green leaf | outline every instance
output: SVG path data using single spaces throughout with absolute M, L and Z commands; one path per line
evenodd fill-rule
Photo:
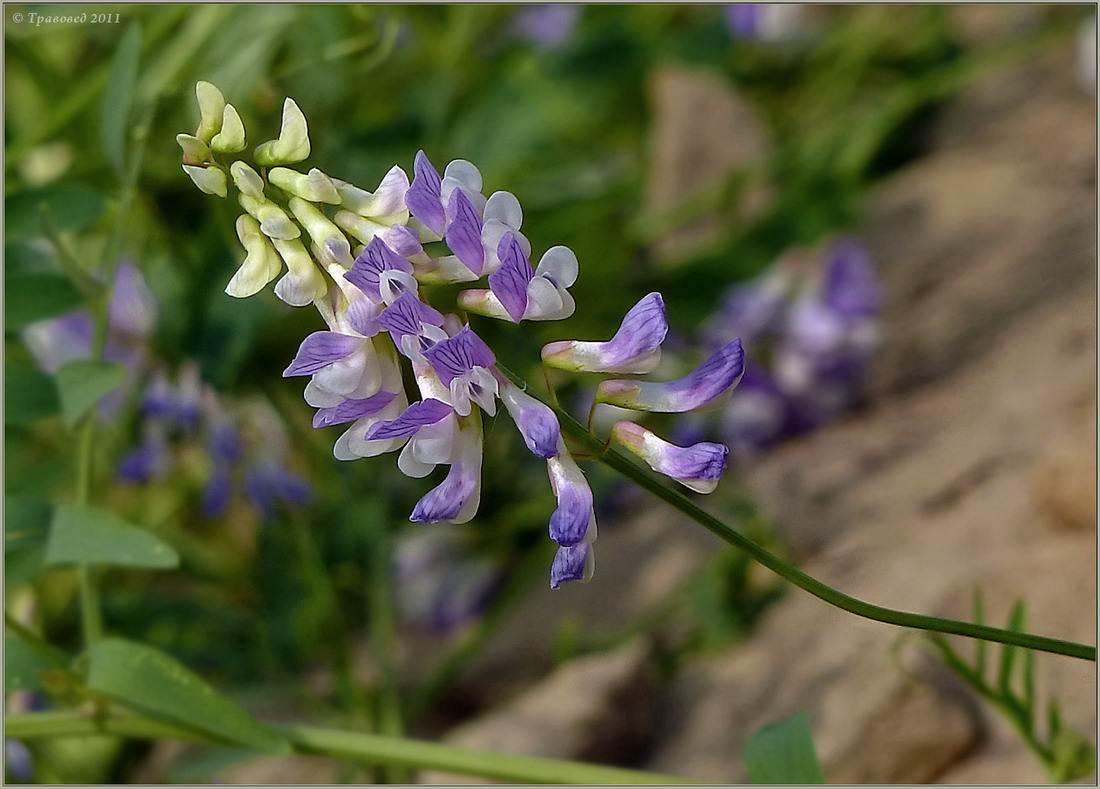
M 1001 693 L 1006 697 L 1011 697 L 1011 682 L 1016 653 L 1018 648 L 1013 645 L 1005 644 L 1002 650 L 998 684 Z M 1006 629 L 1016 632 L 1023 632 L 1026 616 L 1026 609 L 1023 600 L 1018 600 L 1013 607 Z
M 136 22 L 129 26 L 115 52 L 104 93 L 102 109 L 102 138 L 105 153 L 118 172 L 123 171 L 125 146 L 127 139 L 130 113 L 139 67 L 141 39 L 141 28 Z
M 21 638 L 13 633 L 6 631 L 4 639 L 4 688 L 5 692 L 42 690 L 38 674 L 39 670 L 49 668 L 49 664 L 29 645 Z
M 58 413 L 60 406 L 56 385 L 53 378 L 35 369 L 14 365 L 6 365 L 4 369 L 5 413 L 5 424 L 23 424 Z
M 281 737 L 247 714 L 231 700 L 219 694 L 199 677 L 170 656 L 151 647 L 109 637 L 99 642 L 91 649 L 87 683 L 88 687 L 152 717 L 213 735 L 229 743 L 276 755 L 290 754 L 289 746 Z
M 80 293 L 67 278 L 57 273 L 46 271 L 23 271 L 8 271 L 5 280 L 5 330 L 9 332 L 17 331 L 30 323 L 63 315 L 82 307 L 83 301 Z
M 126 379 L 128 372 L 126 368 L 119 363 L 99 360 L 75 360 L 66 363 L 57 371 L 56 376 L 62 411 L 66 422 L 70 427 L 75 426 L 86 413 L 104 396 L 122 384 Z
M 52 214 L 58 230 L 63 231 L 84 229 L 99 220 L 106 212 L 106 202 L 100 194 L 82 186 L 72 185 L 58 185 L 19 191 L 5 198 L 5 224 L 9 241 L 44 235 L 41 210 L 43 205 L 47 206 Z
M 46 538 L 52 514 L 51 504 L 38 500 L 16 496 L 5 496 L 4 518 L 5 553 L 24 549 L 43 543 Z
M 749 738 L 744 747 L 744 754 L 751 782 L 757 784 L 824 784 L 824 777 L 814 748 L 809 720 L 804 711 L 800 711 L 784 721 L 763 727 Z
M 45 561 L 46 566 L 87 562 L 122 566 L 152 568 L 173 568 L 179 564 L 179 556 L 173 548 L 149 532 L 105 511 L 83 505 L 67 505 L 56 508 L 51 526 Z

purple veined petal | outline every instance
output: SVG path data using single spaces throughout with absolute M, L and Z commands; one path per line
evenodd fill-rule
M 313 381 L 320 389 L 349 397 L 359 386 L 365 376 L 372 379 L 377 378 L 377 359 L 373 349 L 367 341 L 362 341 L 360 347 L 347 357 L 335 361 L 313 374 Z
M 440 175 L 421 149 L 416 155 L 414 162 L 414 180 L 405 194 L 405 203 L 411 214 L 439 237 L 443 236 L 446 223 L 446 219 L 442 200 Z
M 513 232 L 525 257 L 529 259 L 532 251 L 530 241 L 520 232 L 514 228 L 507 225 L 499 219 L 485 217 L 482 232 L 482 241 L 487 253 L 484 274 L 490 274 L 499 269 L 501 262 L 498 254 L 499 246 L 505 235 Z
M 424 351 L 424 356 L 438 375 L 443 385 L 450 387 L 452 381 L 477 367 L 490 368 L 495 364 L 495 356 L 481 338 L 467 325 L 455 336 L 442 341 Z
M 365 337 L 372 337 L 378 334 L 382 327 L 377 322 L 377 318 L 381 310 L 381 305 L 366 297 L 357 295 L 349 300 L 345 314 L 349 325 L 352 329 Z
M 395 420 L 377 423 L 368 430 L 366 436 L 367 440 L 402 438 L 407 438 L 415 435 L 424 427 L 439 422 L 454 412 L 453 408 L 448 404 L 436 399 L 427 399 L 412 404 Z
M 398 255 L 403 258 L 410 258 L 423 252 L 423 247 L 416 232 L 402 224 L 395 224 L 377 235 Z
M 501 264 L 500 268 L 488 276 L 488 283 L 492 292 L 498 299 L 514 322 L 519 323 L 527 309 L 528 297 L 528 285 L 532 280 L 534 273 L 514 233 L 509 232 L 504 235 L 500 242 L 497 251 Z
M 375 456 L 396 450 L 404 444 L 407 439 L 367 440 L 364 436 L 375 423 L 394 420 L 404 411 L 408 404 L 406 394 L 402 389 L 382 410 L 359 418 L 338 438 L 334 445 L 333 452 L 335 458 L 344 461 Z
M 345 400 L 338 405 L 319 409 L 313 418 L 313 428 L 319 428 L 355 421 L 363 417 L 379 413 L 395 399 L 396 395 L 391 392 L 381 391 L 367 398 Z
M 845 318 L 861 318 L 876 314 L 881 307 L 882 293 L 871 258 L 862 246 L 851 240 L 838 241 L 829 251 L 824 276 L 822 299 L 824 304 Z
M 480 418 L 475 416 L 462 421 L 455 449 L 457 457 L 444 481 L 427 493 L 416 505 L 410 517 L 411 522 L 432 523 L 440 522 L 467 523 L 475 514 L 480 501 L 482 452 L 482 434 Z
M 597 391 L 597 402 L 638 410 L 672 413 L 686 412 L 708 405 L 720 395 L 731 390 L 739 381 L 744 372 L 744 354 L 739 337 L 723 346 L 694 371 L 681 379 L 669 382 L 650 382 L 627 380 L 602 381 Z
M 613 438 L 642 459 L 656 472 L 663 474 L 700 493 L 709 493 L 713 491 L 726 467 L 729 449 L 721 444 L 710 442 L 700 442 L 687 447 L 681 447 L 664 440 L 638 424 L 628 421 L 621 421 L 616 423 L 611 432 Z
M 324 369 L 333 362 L 344 359 L 362 347 L 363 338 L 346 335 L 333 331 L 315 331 L 301 343 L 293 361 L 283 373 L 283 378 L 295 375 L 310 375 Z
M 381 300 L 380 281 L 384 271 L 399 271 L 410 275 L 414 269 L 410 263 L 395 252 L 379 237 L 375 236 L 356 259 L 351 269 L 344 274 L 344 278 L 360 289 L 365 294 L 376 301 Z
M 404 293 L 394 301 L 391 305 L 381 312 L 376 320 L 394 339 L 400 342 L 400 338 L 406 335 L 420 335 L 423 324 L 440 327 L 443 322 L 443 315 L 422 301 L 414 294 Z
M 558 453 L 547 461 L 548 474 L 558 505 L 551 517 L 549 525 L 550 538 L 560 545 L 575 545 L 588 538 L 590 527 L 594 526 L 593 494 L 583 474 L 559 437 Z
M 591 577 L 593 564 L 592 559 L 593 548 L 590 544 L 583 542 L 575 545 L 559 547 L 552 564 L 550 578 L 550 588 L 554 590 L 559 589 L 561 584 L 566 582 L 584 580 Z
M 537 456 L 546 459 L 552 458 L 557 453 L 559 440 L 561 436 L 560 427 L 557 417 L 551 408 L 535 398 L 527 394 L 506 379 L 501 381 L 500 396 L 521 434 L 528 449 Z
M 579 274 L 579 265 L 576 255 L 567 247 L 559 245 L 550 248 L 543 254 L 535 271 L 535 275 L 545 277 L 559 288 L 566 289 L 575 284 Z
M 364 338 L 328 331 L 319 331 L 307 336 L 300 346 L 297 355 L 283 373 L 283 377 L 288 377 L 314 374 L 338 360 L 346 358 L 362 346 Z
M 660 294 L 655 292 L 647 295 L 629 310 L 615 335 L 607 342 L 562 341 L 548 344 L 542 350 L 542 360 L 547 366 L 579 372 L 592 372 L 642 374 L 652 372 L 660 361 L 660 347 L 668 332 L 665 304 Z
M 455 188 L 449 197 L 449 212 L 451 220 L 446 232 L 446 243 L 459 259 L 473 274 L 480 276 L 484 267 L 485 257 L 482 239 L 482 222 L 470 201 L 461 188 Z

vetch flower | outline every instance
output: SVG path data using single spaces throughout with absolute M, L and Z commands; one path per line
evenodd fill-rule
M 533 270 L 517 234 L 507 231 L 498 245 L 498 255 L 501 261 L 500 267 L 488 277 L 490 290 L 469 290 L 459 293 L 458 304 L 470 312 L 518 323 L 523 320 L 559 320 L 572 316 L 576 304 L 567 289 L 575 283 L 578 275 L 578 263 L 575 254 L 565 246 L 551 247 L 542 257 L 537 268 Z
M 669 382 L 652 382 L 625 380 L 603 381 L 597 389 L 597 402 L 636 410 L 675 413 L 694 410 L 710 404 L 718 397 L 736 386 L 744 372 L 744 354 L 739 337 L 726 344 L 691 373 L 683 378 Z
M 676 480 L 696 492 L 709 493 L 715 489 L 726 466 L 729 449 L 721 444 L 710 442 L 700 442 L 688 447 L 681 447 L 666 441 L 634 422 L 620 421 L 612 428 L 612 438 L 641 458 L 655 471 Z
M 660 347 L 668 331 L 664 301 L 659 293 L 650 293 L 635 305 L 626 315 L 616 334 L 607 342 L 560 341 L 548 344 L 542 350 L 542 361 L 548 366 L 571 371 L 631 374 L 642 374 L 652 372 L 660 362 L 661 354 Z
M 304 173 L 281 166 L 301 160 L 309 151 L 307 126 L 296 103 L 286 100 L 279 139 L 256 148 L 256 168 L 238 161 L 228 164 L 245 216 L 238 221 L 239 236 L 249 254 L 230 286 L 232 295 L 252 295 L 277 275 L 276 254 L 289 269 L 275 285 L 276 296 L 292 306 L 315 305 L 326 326 L 305 338 L 283 375 L 310 377 L 303 396 L 315 408 L 314 427 L 346 426 L 332 448 L 337 460 L 352 460 L 400 450 L 396 465 L 405 475 L 419 479 L 446 465 L 447 475 L 415 504 L 409 519 L 419 523 L 465 523 L 475 516 L 482 495 L 483 412 L 493 417 L 500 398 L 532 454 L 544 459 L 557 505 L 548 520 L 549 536 L 560 546 L 551 571 L 551 588 L 591 573 L 596 524 L 593 493 L 563 438 L 556 412 L 514 384 L 497 366 L 497 357 L 464 317 L 430 302 L 434 285 L 486 281 L 488 287 L 461 291 L 456 299 L 461 310 L 513 322 L 563 319 L 576 307 L 568 290 L 578 278 L 579 260 L 567 246 L 551 246 L 532 267 L 532 245 L 521 231 L 523 211 L 515 195 L 500 190 L 484 197 L 482 173 L 469 161 L 453 159 L 440 174 L 421 150 L 414 157 L 412 182 L 400 166 L 391 168 L 373 193 L 312 168 Z M 636 374 L 653 370 L 668 329 L 662 297 L 653 292 L 631 308 L 611 341 L 554 343 L 544 353 L 548 362 L 567 369 Z M 631 397 L 651 410 L 687 410 L 704 405 L 735 384 L 744 364 L 736 341 L 684 380 L 667 384 L 608 382 L 600 389 L 607 404 L 622 398 L 621 384 L 638 388 Z M 681 482 L 705 487 L 719 460 L 702 445 L 662 450 L 661 461 Z M 266 509 L 281 488 L 296 487 L 270 468 L 265 475 L 248 477 L 255 499 Z M 211 128 L 193 136 L 202 144 L 230 124 L 222 99 L 220 120 L 203 110 Z M 419 395 L 410 405 L 401 360 L 408 359 Z M 187 141 L 196 159 L 206 154 L 199 144 Z M 215 105 L 212 92 L 203 100 Z

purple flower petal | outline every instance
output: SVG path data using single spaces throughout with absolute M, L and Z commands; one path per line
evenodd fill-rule
M 424 523 L 432 523 L 456 520 L 474 495 L 478 493 L 480 480 L 480 468 L 462 462 L 458 462 L 452 465 L 446 478 L 417 502 L 410 517 L 411 522 Z
M 390 439 L 410 437 L 416 435 L 422 427 L 439 422 L 454 412 L 453 407 L 437 399 L 429 398 L 412 404 L 396 420 L 375 423 L 366 433 L 366 440 Z
M 759 18 L 761 13 L 760 4 L 744 3 L 726 4 L 725 9 L 726 22 L 730 32 L 737 36 L 749 38 L 755 37 L 759 28 L 760 22 Z
M 438 236 L 443 236 L 446 222 L 446 218 L 441 199 L 441 177 L 422 150 L 416 154 L 414 161 L 414 180 L 405 195 L 405 203 L 411 213 Z
M 547 344 L 542 350 L 542 360 L 549 366 L 573 371 L 630 373 L 637 374 L 651 372 L 660 361 L 659 349 L 668 332 L 665 306 L 660 293 L 651 293 L 638 302 L 626 315 L 614 337 L 606 342 L 563 341 Z
M 392 392 L 381 391 L 370 397 L 358 399 L 348 399 L 336 406 L 318 409 L 313 420 L 313 428 L 320 428 L 354 421 L 362 417 L 377 413 L 385 408 L 397 396 Z
M 551 485 L 557 498 L 558 505 L 550 520 L 549 531 L 551 539 L 561 545 L 574 545 L 584 540 L 593 519 L 593 497 L 592 492 L 582 472 L 563 445 L 559 444 L 559 454 L 549 460 L 547 464 Z
M 443 326 L 443 315 L 422 301 L 416 296 L 410 293 L 405 293 L 400 296 L 377 317 L 376 322 L 389 332 L 396 342 L 400 345 L 400 338 L 406 335 L 420 335 L 424 323 L 435 326 Z
M 601 383 L 597 391 L 597 401 L 635 410 L 675 413 L 690 411 L 703 406 L 738 383 L 744 371 L 744 355 L 740 338 L 726 344 L 689 375 L 671 382 L 649 382 L 630 380 L 612 380 Z
M 653 470 L 666 475 L 699 492 L 708 493 L 713 490 L 725 469 L 729 450 L 725 445 L 709 442 L 700 442 L 688 447 L 681 447 L 666 441 L 639 425 L 629 421 L 620 421 L 615 424 L 612 430 L 613 437 L 644 460 Z
M 555 556 L 551 569 L 550 588 L 557 590 L 563 582 L 582 580 L 591 548 L 588 543 L 581 543 L 576 545 L 560 547 Z
M 451 250 L 472 273 L 478 276 L 482 275 L 485 259 L 484 248 L 481 237 L 483 224 L 472 204 L 461 188 L 455 188 L 450 195 L 449 210 L 451 221 L 446 231 L 446 241 Z
M 204 515 L 209 518 L 217 518 L 224 514 L 230 503 L 232 496 L 232 481 L 229 466 L 218 462 L 215 467 L 212 475 L 204 487 L 202 497 L 202 507 Z
M 283 373 L 283 377 L 288 377 L 314 374 L 338 360 L 346 358 L 360 348 L 364 342 L 362 338 L 330 331 L 318 331 L 308 336 L 302 343 L 295 358 Z
M 503 236 L 498 246 L 498 256 L 502 262 L 500 268 L 488 277 L 488 284 L 514 322 L 520 322 L 526 310 L 528 299 L 528 286 L 534 275 L 533 269 L 526 258 L 514 233 L 510 232 Z
M 345 279 L 352 283 L 375 301 L 380 301 L 380 276 L 386 270 L 396 270 L 412 274 L 413 268 L 410 263 L 395 252 L 379 237 L 375 236 L 356 259 L 351 269 L 344 274 Z
M 486 344 L 467 325 L 455 336 L 442 341 L 424 351 L 424 355 L 438 375 L 443 385 L 449 387 L 452 381 L 470 371 L 475 367 L 490 368 L 495 364 L 495 356 Z
M 523 392 L 517 387 L 509 383 L 501 386 L 500 395 L 517 426 L 529 450 L 537 456 L 547 460 L 557 454 L 560 437 L 560 427 L 557 417 L 550 407 Z

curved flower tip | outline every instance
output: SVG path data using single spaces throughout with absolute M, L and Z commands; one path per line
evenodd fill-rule
M 346 358 L 362 347 L 364 340 L 355 336 L 329 331 L 319 331 L 311 334 L 305 338 L 292 362 L 283 372 L 283 377 L 288 377 L 314 374 L 337 361 Z
M 565 582 L 591 579 L 594 568 L 594 559 L 592 546 L 587 543 L 581 543 L 576 545 L 559 547 L 552 564 L 550 578 L 550 589 L 557 590 Z
M 669 382 L 650 382 L 627 380 L 602 381 L 597 391 L 596 402 L 642 411 L 677 413 L 694 410 L 713 403 L 719 396 L 732 390 L 740 380 L 744 372 L 744 352 L 739 337 L 723 346 L 695 370 L 683 378 Z
M 535 398 L 530 396 L 506 379 L 498 379 L 500 386 L 500 396 L 521 434 L 529 450 L 537 456 L 546 459 L 552 458 L 558 451 L 558 445 L 561 433 L 558 419 L 551 408 Z
M 638 374 L 652 372 L 660 362 L 661 355 L 660 346 L 668 332 L 665 304 L 660 294 L 655 292 L 647 295 L 628 311 L 615 335 L 607 342 L 564 341 L 547 344 L 542 350 L 542 361 L 548 366 L 578 372 L 592 372 Z
M 303 160 L 310 155 L 310 145 L 307 122 L 304 114 L 294 100 L 288 97 L 284 100 L 280 133 L 277 139 L 259 145 L 253 153 L 258 164 L 265 166 L 292 164 Z
M 629 421 L 620 421 L 615 424 L 611 432 L 613 438 L 642 459 L 656 472 L 663 474 L 700 493 L 710 493 L 716 488 L 719 480 L 726 467 L 729 449 L 720 443 L 701 442 L 688 447 L 681 447 L 666 441 L 639 425 Z
M 495 400 L 498 390 L 498 383 L 490 371 L 496 360 L 492 351 L 467 325 L 453 337 L 441 341 L 422 352 L 425 358 L 438 375 L 441 382 L 450 389 L 452 403 L 456 412 L 464 417 L 470 413 L 471 402 L 477 403 L 491 416 L 495 414 Z
M 481 419 L 475 416 L 462 421 L 456 440 L 455 451 L 456 458 L 443 482 L 419 500 L 410 516 L 411 521 L 419 523 L 449 522 L 459 524 L 468 522 L 476 513 L 480 502 L 482 451 Z

